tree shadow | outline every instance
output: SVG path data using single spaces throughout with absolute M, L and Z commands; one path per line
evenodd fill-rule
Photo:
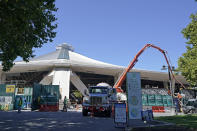
M 81 112 L 24 112 L 20 113 L 14 112 L 0 112 L 0 130 L 23 131 L 33 131 L 31 130 L 39 131 L 37 130 L 44 131 L 52 130 L 65 131 L 79 131 L 77 130 L 84 131 L 93 131 L 91 130 L 98 131 L 110 131 L 121 130 L 114 127 L 113 119 L 101 116 L 97 117 L 93 117 L 87 116 L 88 117 L 83 117 Z

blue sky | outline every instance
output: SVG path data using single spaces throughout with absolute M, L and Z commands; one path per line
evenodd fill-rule
M 57 45 L 65 42 L 71 44 L 74 48 L 76 52 L 94 59 L 117 65 L 127 66 L 141 48 L 147 43 L 151 43 L 167 51 L 173 66 L 177 67 L 178 58 L 186 51 L 185 44 L 186 40 L 181 33 L 181 31 L 190 21 L 189 17 L 191 13 L 197 12 L 197 3 L 193 0 L 57 0 L 56 5 L 59 9 L 56 14 L 58 26 L 57 30 L 57 35 L 53 42 L 45 44 L 41 49 L 35 49 L 36 56 L 42 55 L 55 50 Z M 164 58 L 160 52 L 154 49 L 149 48 L 141 55 L 138 62 L 134 68 L 147 70 L 160 71 L 162 65 L 166 64 Z

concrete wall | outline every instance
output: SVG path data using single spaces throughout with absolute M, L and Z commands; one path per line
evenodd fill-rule
M 54 72 L 53 78 L 52 85 L 59 85 L 60 89 L 61 97 L 62 95 L 61 99 L 63 100 L 66 95 L 67 99 L 69 99 L 70 85 L 70 76 L 71 72 L 69 68 L 56 68 L 55 67 Z

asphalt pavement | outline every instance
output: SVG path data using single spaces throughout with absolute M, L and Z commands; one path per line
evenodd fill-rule
M 17 113 L 16 111 L 12 111 L 8 112 L 0 111 L 0 130 L 11 131 L 62 131 L 121 131 L 124 129 L 115 128 L 114 125 L 113 118 L 97 116 L 98 117 L 90 117 L 92 116 L 83 117 L 81 111 L 69 110 L 71 111 L 65 112 L 40 112 L 22 111 L 22 113 Z

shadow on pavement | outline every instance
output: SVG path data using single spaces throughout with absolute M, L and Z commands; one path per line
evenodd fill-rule
M 102 117 L 89 117 L 91 116 L 83 117 L 81 113 L 82 112 L 24 112 L 20 113 L 14 112 L 0 112 L 0 130 L 26 131 L 30 131 L 34 130 L 39 131 L 37 130 L 44 131 L 52 130 L 65 131 L 79 131 L 77 130 L 84 131 L 93 131 L 91 130 L 98 131 L 116 131 L 116 130 L 120 131 L 120 129 L 118 129 L 114 128 L 113 120 L 112 118 Z

